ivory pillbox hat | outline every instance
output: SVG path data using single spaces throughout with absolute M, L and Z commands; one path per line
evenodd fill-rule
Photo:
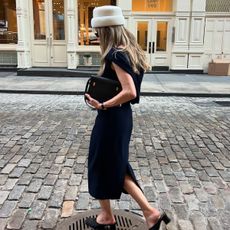
M 125 21 L 121 8 L 117 6 L 105 5 L 107 6 L 103 6 L 94 8 L 93 13 L 93 17 L 91 21 L 91 24 L 93 28 L 98 27 L 103 27 L 119 25 L 124 25 Z

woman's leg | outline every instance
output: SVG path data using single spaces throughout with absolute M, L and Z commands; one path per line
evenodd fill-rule
M 143 212 L 143 214 L 145 217 L 147 224 L 149 228 L 153 226 L 156 223 L 160 216 L 160 212 L 156 209 L 151 206 L 141 190 L 132 179 L 130 176 L 126 175 L 125 177 L 124 188 L 133 198 L 138 204 Z
M 102 224 L 114 224 L 116 222 L 114 217 L 112 211 L 110 203 L 110 200 L 99 200 L 100 205 L 101 207 L 101 211 L 97 218 L 97 223 Z

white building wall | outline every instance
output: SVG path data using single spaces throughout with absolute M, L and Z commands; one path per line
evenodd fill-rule
M 203 39 L 204 33 L 205 11 L 206 0 L 177 0 L 176 6 L 175 26 L 175 40 L 174 45 L 172 51 L 172 57 L 171 70 L 202 70 L 202 61 L 204 49 Z
M 124 0 L 126 1 L 122 0 L 117 0 L 117 6 L 121 7 L 123 11 L 131 11 L 132 9 L 132 0 Z

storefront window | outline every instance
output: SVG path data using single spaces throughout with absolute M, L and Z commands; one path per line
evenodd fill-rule
M 156 12 L 170 12 L 172 11 L 172 7 L 173 1 L 171 0 L 132 0 L 132 11 Z
M 78 3 L 78 14 L 79 36 L 79 45 L 99 45 L 99 42 L 93 31 L 91 27 L 91 19 L 93 15 L 93 9 L 96 7 L 106 5 L 116 5 L 116 1 L 114 0 L 79 0 Z
M 0 44 L 16 44 L 17 42 L 17 30 L 16 11 L 16 0 L 1 0 L 0 3 Z

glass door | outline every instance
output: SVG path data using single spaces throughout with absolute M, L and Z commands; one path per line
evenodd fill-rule
M 159 68 L 157 69 L 164 68 L 168 68 L 170 64 L 171 48 L 171 42 L 169 38 L 171 37 L 171 32 L 170 28 L 171 28 L 170 20 L 152 19 L 144 19 L 140 20 L 136 20 L 136 29 L 137 35 L 136 33 L 138 43 L 146 53 L 146 55 L 150 65 L 154 68 Z
M 137 21 L 136 25 L 137 27 L 136 32 L 137 30 L 137 41 L 138 43 L 145 52 L 149 63 L 151 63 L 151 55 L 150 57 L 151 50 L 151 46 L 150 41 L 152 40 L 151 38 L 151 34 L 149 29 L 150 27 L 151 21 L 147 20 L 149 21 Z
M 65 33 L 65 9 L 64 0 L 32 0 L 33 16 L 33 32 L 34 32 L 32 40 L 33 47 L 33 66 L 54 66 L 63 67 L 67 66 L 66 48 Z

